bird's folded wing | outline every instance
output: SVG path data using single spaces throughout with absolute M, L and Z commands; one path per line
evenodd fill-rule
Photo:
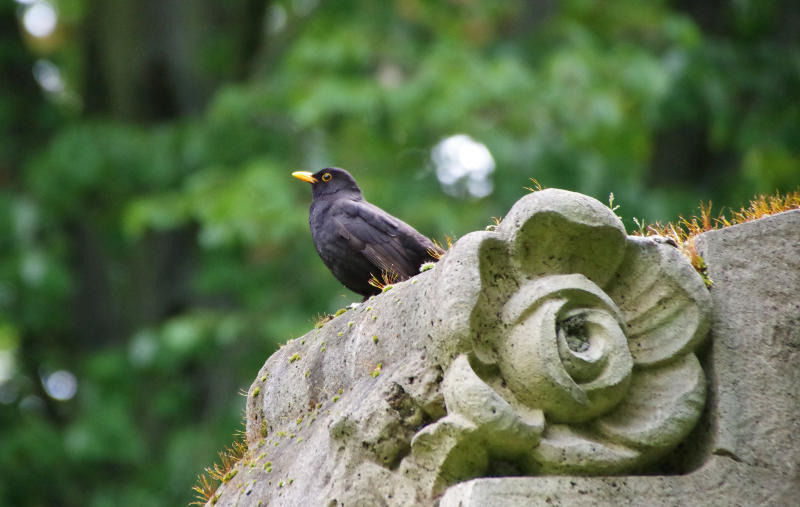
M 364 201 L 346 201 L 341 205 L 342 217 L 336 219 L 339 234 L 346 239 L 353 250 L 358 251 L 383 272 L 397 274 L 402 280 L 418 273 L 419 258 L 425 251 L 424 245 L 417 245 L 418 238 L 408 237 L 415 235 L 424 238 L 408 225 L 387 214 L 378 208 Z

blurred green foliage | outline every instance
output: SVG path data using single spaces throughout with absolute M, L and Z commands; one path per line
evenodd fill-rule
M 288 176 L 292 170 L 339 166 L 353 171 L 368 199 L 441 241 L 483 227 L 509 208 L 534 178 L 546 186 L 580 190 L 605 202 L 612 191 L 625 219 L 666 220 L 692 213 L 700 199 L 738 206 L 755 193 L 793 189 L 800 181 L 800 18 L 790 2 L 745 0 L 733 3 L 714 1 L 527 2 L 520 0 L 271 1 L 102 2 L 98 0 L 51 0 L 60 17 L 53 34 L 35 39 L 23 29 L 27 6 L 9 1 L 0 5 L 0 443 L 0 505 L 171 505 L 189 502 L 194 478 L 239 427 L 245 400 L 239 395 L 277 344 L 307 331 L 316 315 L 333 311 L 358 298 L 337 284 L 316 256 L 306 225 L 310 189 Z M 481 200 L 447 197 L 437 180 L 430 149 L 445 137 L 464 132 L 488 147 L 496 162 L 493 194 Z M 50 373 L 67 369 L 78 379 L 76 396 L 60 401 L 44 388 Z M 57 69 L 60 86 L 49 86 L 42 61 Z

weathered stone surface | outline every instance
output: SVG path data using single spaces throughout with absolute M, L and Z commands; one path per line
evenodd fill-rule
M 782 460 L 784 467 L 770 485 L 752 490 L 777 500 L 797 476 L 797 454 L 785 455 L 745 464 L 748 453 L 760 456 L 765 444 L 740 443 L 738 429 L 753 420 L 737 413 L 738 396 L 755 395 L 755 391 L 738 392 L 724 404 L 718 377 L 711 376 L 711 408 L 706 423 L 693 432 L 685 449 L 670 455 L 664 467 L 669 474 L 701 467 L 687 476 L 588 478 L 551 476 L 468 480 L 476 477 L 553 474 L 604 475 L 647 470 L 685 438 L 703 412 L 707 380 L 693 351 L 702 344 L 712 319 L 709 293 L 684 257 L 669 245 L 625 236 L 621 223 L 607 207 L 583 195 L 548 189 L 528 195 L 513 207 L 496 231 L 475 232 L 459 240 L 435 268 L 399 285 L 284 346 L 267 361 L 248 393 L 247 424 L 248 455 L 237 466 L 235 476 L 219 488 L 216 505 L 427 505 L 441 499 L 443 505 L 505 505 L 555 502 L 565 504 L 603 503 L 672 504 L 690 499 L 675 481 L 694 477 L 707 490 L 743 487 L 750 483 L 767 484 L 764 464 Z M 796 433 L 797 409 L 797 369 L 791 370 L 790 352 L 797 356 L 797 277 L 794 281 L 794 313 L 785 312 L 771 336 L 786 344 L 783 374 L 794 384 L 776 383 L 783 398 L 764 398 L 763 409 L 774 399 L 785 403 L 776 415 Z M 721 311 L 737 311 L 716 303 L 734 285 L 717 272 L 715 238 L 711 232 L 700 242 L 714 282 L 714 337 Z M 777 425 L 762 435 L 789 446 L 791 433 L 780 433 Z M 726 437 L 716 425 L 718 420 L 738 424 Z M 752 347 L 762 337 L 750 326 L 751 339 L 738 347 Z M 718 375 L 717 350 L 718 343 L 711 348 L 711 370 Z M 793 252 L 795 268 L 800 257 L 795 221 Z M 751 356 L 769 366 L 775 352 Z M 731 366 L 746 376 L 755 368 Z M 780 269 L 767 259 L 765 269 Z M 792 293 L 781 288 L 772 294 Z

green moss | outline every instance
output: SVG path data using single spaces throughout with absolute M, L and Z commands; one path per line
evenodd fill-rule
M 334 317 L 337 317 L 342 314 L 349 310 L 347 309 L 349 308 L 341 308 L 335 312 Z
M 373 335 L 372 339 L 375 344 L 377 344 L 379 340 L 377 335 Z
M 235 468 L 226 473 L 222 478 L 222 482 L 225 483 L 229 482 L 229 481 L 237 475 L 238 471 L 239 470 Z
M 341 398 L 337 395 L 335 395 L 332 400 L 333 400 L 334 403 L 339 401 L 338 400 Z
M 709 275 L 708 276 L 707 266 L 703 257 L 697 254 L 692 258 L 692 263 L 696 270 L 700 275 L 705 285 L 709 288 L 713 286 L 713 282 Z
M 289 363 L 292 363 L 300 359 L 300 355 L 298 353 L 294 353 L 289 359 Z
M 252 394 L 253 397 L 257 397 L 260 393 L 260 387 L 255 387 Z
M 370 374 L 373 378 L 375 378 L 381 374 L 382 367 L 382 363 L 378 363 L 376 367 Z
M 348 327 L 352 327 L 354 325 L 354 321 L 350 321 L 347 323 Z

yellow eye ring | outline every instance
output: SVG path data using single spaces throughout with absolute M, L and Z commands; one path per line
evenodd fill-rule
M 331 180 L 332 178 L 332 177 L 331 173 L 324 173 L 321 178 L 323 182 L 327 182 Z

